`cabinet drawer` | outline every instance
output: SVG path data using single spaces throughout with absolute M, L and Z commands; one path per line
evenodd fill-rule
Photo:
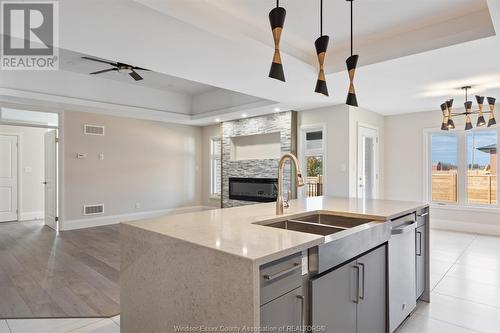
M 300 252 L 261 266 L 260 271 L 260 305 L 264 304 L 288 292 L 301 286 L 301 274 L 302 256 Z
M 288 326 L 297 327 L 303 325 L 305 306 L 304 302 L 305 302 L 301 286 L 271 301 L 260 307 L 260 313 L 261 327 L 273 332 L 273 330 L 277 332 L 279 328 Z

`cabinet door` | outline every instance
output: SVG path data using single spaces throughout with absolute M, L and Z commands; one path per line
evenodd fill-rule
M 422 295 L 425 289 L 426 271 L 425 263 L 426 253 L 426 226 L 424 225 L 417 228 L 415 232 L 415 241 L 416 263 L 416 295 L 417 299 Z
M 385 333 L 387 330 L 387 320 L 386 273 L 387 269 L 386 260 L 386 246 L 382 246 L 358 259 L 357 263 L 360 268 L 360 280 L 359 303 L 357 307 L 357 333 Z
M 356 317 L 357 287 L 359 279 L 359 268 L 354 261 L 316 279 L 311 281 L 311 325 L 317 325 L 326 326 L 326 332 L 331 333 L 356 333 Z
M 303 325 L 302 319 L 305 314 L 304 311 L 304 297 L 302 293 L 302 287 L 299 287 L 265 304 L 260 307 L 260 317 L 261 327 L 269 329 L 269 331 L 274 331 L 272 330 L 284 326 L 291 326 L 298 327 Z

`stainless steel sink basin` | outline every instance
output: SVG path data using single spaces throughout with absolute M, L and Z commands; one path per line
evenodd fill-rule
M 357 218 L 351 217 L 347 217 L 335 215 L 323 214 L 315 214 L 299 218 L 293 219 L 302 222 L 314 223 L 322 225 L 326 225 L 344 229 L 351 228 L 367 223 L 372 222 L 374 219 Z
M 325 236 L 333 234 L 340 231 L 345 230 L 345 228 L 340 228 L 326 225 L 322 225 L 313 223 L 307 223 L 299 221 L 293 220 L 286 220 L 268 224 L 265 226 L 290 230 L 315 234 Z

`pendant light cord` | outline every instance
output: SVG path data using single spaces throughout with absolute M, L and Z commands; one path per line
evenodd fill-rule
M 350 11 L 351 27 L 350 25 L 351 30 L 351 34 L 350 38 L 351 42 L 351 57 L 353 54 L 353 0 L 351 0 L 350 3 Z
M 320 0 L 320 36 L 323 36 L 323 0 Z
M 279 7 L 279 0 L 277 0 L 276 3 L 276 7 Z

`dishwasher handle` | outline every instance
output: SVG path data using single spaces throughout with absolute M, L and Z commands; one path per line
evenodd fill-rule
M 416 221 L 414 220 L 412 221 L 410 221 L 406 222 L 391 230 L 391 233 L 392 235 L 403 234 L 415 229 L 416 225 Z

